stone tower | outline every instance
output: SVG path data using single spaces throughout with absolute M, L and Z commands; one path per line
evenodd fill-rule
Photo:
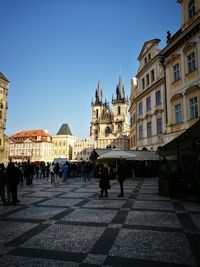
M 109 137 L 109 138 L 114 137 L 123 132 L 129 132 L 128 117 L 128 101 L 125 95 L 124 87 L 122 83 L 121 78 L 119 78 L 119 82 L 116 88 L 116 98 L 112 97 L 113 112 L 111 109 L 108 102 L 105 100 L 103 103 L 102 94 L 102 90 L 100 81 L 98 82 L 98 86 L 96 90 L 95 97 L 95 101 L 92 101 L 91 105 L 92 107 L 92 118 L 90 130 L 90 136 L 96 140 Z
M 126 132 L 129 131 L 128 116 L 128 97 L 126 98 L 124 89 L 124 85 L 122 84 L 121 77 L 119 77 L 119 81 L 117 86 L 116 87 L 116 98 L 112 97 L 113 113 L 114 118 L 113 125 L 113 130 L 115 134 L 122 132 Z

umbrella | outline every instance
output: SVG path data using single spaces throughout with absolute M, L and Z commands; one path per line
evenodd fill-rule
M 137 156 L 137 155 L 132 154 L 128 152 L 120 150 L 113 150 L 109 152 L 102 155 L 97 158 L 97 160 L 121 160 L 119 159 L 124 160 L 133 160 L 138 157 Z
M 105 160 L 103 161 L 110 160 L 115 160 L 116 162 L 116 170 L 118 170 L 118 163 L 117 165 L 118 160 L 133 160 L 138 157 L 137 156 L 133 154 L 120 150 L 113 150 L 109 152 L 102 155 L 97 158 L 97 160 L 101 161 Z

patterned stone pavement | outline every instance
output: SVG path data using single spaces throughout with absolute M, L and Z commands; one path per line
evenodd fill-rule
M 200 205 L 175 199 L 158 196 L 158 178 L 134 179 L 126 179 L 125 184 L 125 198 L 118 198 L 119 186 L 117 181 L 111 181 L 111 187 L 108 198 L 99 198 L 98 179 L 93 179 L 89 182 L 85 182 L 80 178 L 76 179 L 70 179 L 65 183 L 61 182 L 57 185 L 53 185 L 45 179 L 35 179 L 33 185 L 25 186 L 19 189 L 20 204 L 13 206 L 0 206 L 0 266 L 84 266 L 112 266 L 161 267 L 200 266 Z

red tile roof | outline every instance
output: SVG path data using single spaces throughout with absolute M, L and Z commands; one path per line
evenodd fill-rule
M 39 136 L 44 137 L 48 137 L 49 135 L 43 130 L 29 130 L 27 131 L 21 131 L 16 133 L 11 136 L 10 137 L 10 138 L 25 137 L 35 137 Z

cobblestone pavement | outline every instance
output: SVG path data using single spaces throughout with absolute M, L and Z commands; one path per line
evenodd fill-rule
M 114 266 L 161 267 L 200 266 L 200 205 L 179 200 L 158 196 L 158 179 L 153 178 L 125 180 L 125 198 L 118 198 L 119 186 L 116 180 L 111 182 L 108 198 L 99 198 L 98 179 L 93 179 L 85 183 L 81 178 L 70 179 L 65 183 L 61 182 L 57 185 L 53 185 L 45 179 L 35 179 L 33 185 L 25 186 L 19 189 L 19 197 L 21 201 L 17 206 L 0 206 L 0 266 L 74 266 Z

